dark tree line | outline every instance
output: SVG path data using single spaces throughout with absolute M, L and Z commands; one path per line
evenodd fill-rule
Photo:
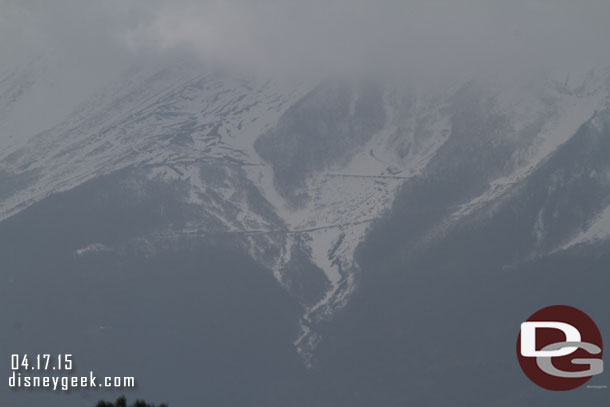
M 129 406 L 127 406 L 126 397 L 122 396 L 114 402 L 100 401 L 96 404 L 96 407 L 168 407 L 168 405 L 163 403 L 159 405 L 150 404 L 142 400 L 137 400 Z

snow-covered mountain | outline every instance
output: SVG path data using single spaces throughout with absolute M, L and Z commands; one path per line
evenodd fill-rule
M 308 366 L 321 338 L 315 326 L 330 319 L 347 304 L 358 285 L 359 267 L 356 252 L 371 226 L 397 205 L 423 206 L 415 211 L 407 241 L 394 242 L 408 251 L 419 250 L 448 236 L 454 229 L 495 216 L 506 203 L 523 200 L 523 192 L 556 157 L 566 143 L 574 142 L 588 126 L 600 133 L 607 147 L 610 85 L 609 71 L 593 71 L 579 79 L 553 80 L 548 77 L 516 86 L 477 80 L 438 91 L 407 84 L 398 87 L 370 78 L 361 81 L 334 79 L 296 83 L 206 71 L 197 64 L 176 64 L 134 68 L 83 103 L 60 123 L 32 137 L 25 145 L 0 149 L 0 220 L 8 219 L 55 194 L 72 190 L 98 178 L 124 172 L 137 175 L 127 187 L 136 193 L 158 184 L 168 185 L 182 205 L 180 220 L 169 217 L 164 225 L 124 241 L 84 241 L 74 252 L 78 258 L 135 244 L 153 246 L 155 251 L 183 238 L 212 238 L 232 235 L 234 244 L 267 269 L 303 307 L 294 344 Z M 558 210 L 542 204 L 530 228 L 535 238 L 528 255 L 542 255 L 609 238 L 610 192 L 601 189 L 590 206 L 582 210 L 577 224 L 550 238 Z M 37 80 L 35 70 L 9 73 L 0 82 L 0 117 L 10 117 L 11 109 Z M 610 154 L 601 168 L 586 168 L 601 188 L 610 186 Z M 575 174 L 552 175 L 547 189 L 559 188 Z

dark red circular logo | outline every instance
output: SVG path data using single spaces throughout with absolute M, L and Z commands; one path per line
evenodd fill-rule
M 548 390 L 561 391 L 572 390 L 584 384 L 593 376 L 603 371 L 602 351 L 603 351 L 601 334 L 595 323 L 587 314 L 573 307 L 561 305 L 545 307 L 532 315 L 521 326 L 520 332 L 517 340 L 517 353 L 519 364 L 524 372 L 534 383 Z

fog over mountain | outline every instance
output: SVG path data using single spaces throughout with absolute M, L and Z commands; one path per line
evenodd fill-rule
M 0 0 L 0 327 L 0 343 L 8 378 L 10 353 L 73 353 L 77 362 L 75 374 L 135 375 L 138 386 L 131 390 L 0 390 L 0 405 L 85 406 L 124 393 L 177 406 L 439 406 L 603 405 L 608 391 L 586 388 L 558 393 L 541 390 L 521 373 L 514 351 L 520 323 L 539 308 L 554 304 L 573 305 L 587 312 L 608 338 L 610 219 L 610 71 L 608 3 L 449 1 L 445 2 L 285 1 L 22 1 Z M 593 385 L 606 385 L 604 374 L 590 379 Z
M 367 72 L 390 74 L 404 81 L 406 74 L 420 82 L 436 83 L 440 80 L 462 80 L 481 75 L 513 76 L 515 80 L 544 71 L 557 71 L 563 78 L 568 72 L 585 70 L 610 62 L 605 47 L 610 31 L 606 22 L 609 7 L 605 1 L 588 1 L 587 7 L 567 1 L 509 2 L 469 1 L 440 1 L 378 2 L 337 0 L 329 2 L 265 1 L 253 3 L 246 1 L 196 1 L 118 0 L 98 1 L 58 0 L 53 2 L 2 0 L 0 20 L 0 67 L 4 71 L 17 69 L 44 55 L 47 80 L 37 88 L 31 111 L 25 107 L 11 129 L 12 137 L 27 137 L 59 121 L 82 100 L 135 62 L 174 58 L 176 54 L 190 55 L 205 64 L 266 74 L 310 77 Z

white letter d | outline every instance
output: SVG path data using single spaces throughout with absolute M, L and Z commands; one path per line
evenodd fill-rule
M 521 354 L 526 357 L 561 357 L 572 353 L 578 349 L 574 346 L 567 346 L 557 350 L 545 351 L 544 350 L 536 351 L 536 328 L 549 328 L 561 330 L 565 335 L 565 342 L 581 342 L 581 337 L 580 333 L 576 328 L 569 324 L 561 322 L 537 321 L 530 321 L 521 324 Z

